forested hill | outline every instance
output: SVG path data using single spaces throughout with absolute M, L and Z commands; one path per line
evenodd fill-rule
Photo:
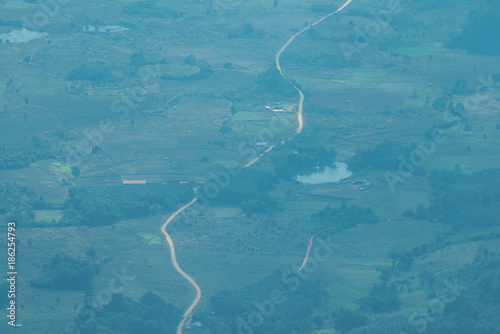
M 39 160 L 54 158 L 55 156 L 53 151 L 52 151 L 48 142 L 43 140 L 36 136 L 33 136 L 29 147 L 16 148 L 8 147 L 0 147 L 0 170 L 9 169 L 18 169 L 28 167 L 33 163 Z
M 464 49 L 473 54 L 490 55 L 496 55 L 500 54 L 500 36 L 497 31 L 500 31 L 500 1 L 496 0 L 490 0 L 486 1 L 482 1 L 479 9 L 471 11 L 468 17 L 468 20 L 460 33 L 453 36 L 451 43 L 448 45 L 451 47 L 456 47 Z
M 41 207 L 45 204 L 44 200 L 38 196 L 35 192 L 20 184 L 15 182 L 4 182 L 0 184 L 0 216 L 21 222 L 31 221 L 36 216 L 33 210 Z
M 468 175 L 462 174 L 458 171 L 433 172 L 432 178 L 439 194 L 432 200 L 431 211 L 435 217 L 440 217 L 442 221 L 455 227 L 480 226 L 489 226 L 499 224 L 500 208 L 500 169 L 487 169 Z

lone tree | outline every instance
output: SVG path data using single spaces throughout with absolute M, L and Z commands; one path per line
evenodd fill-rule
M 184 60 L 184 64 L 185 64 L 192 67 L 192 66 L 196 65 L 196 58 L 195 56 L 191 54 L 192 55 L 187 56 Z
M 230 111 L 233 116 L 238 112 L 238 111 L 234 105 L 233 103 L 230 108 Z
M 78 178 L 80 174 L 80 168 L 76 166 L 73 166 L 71 169 L 71 173 L 74 177 Z

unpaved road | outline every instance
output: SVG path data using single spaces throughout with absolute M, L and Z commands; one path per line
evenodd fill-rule
M 192 312 L 194 308 L 198 303 L 201 298 L 201 290 L 193 278 L 192 278 L 183 271 L 178 264 L 176 257 L 175 248 L 173 241 L 169 234 L 166 232 L 166 228 L 171 221 L 180 213 L 191 205 L 196 202 L 197 198 L 195 197 L 188 203 L 179 209 L 175 212 L 166 220 L 161 229 L 161 231 L 165 236 L 167 242 L 170 248 L 171 258 L 172 263 L 177 272 L 179 272 L 182 276 L 188 280 L 191 285 L 195 288 L 196 292 L 196 297 L 192 304 L 186 311 L 182 320 L 179 324 L 177 328 L 177 334 L 181 334 L 185 323 L 189 317 Z
M 172 239 L 166 231 L 166 228 L 171 221 L 180 213 L 196 202 L 197 198 L 195 198 L 172 214 L 162 226 L 161 231 L 165 236 L 170 248 L 171 260 L 174 267 L 196 290 L 196 296 L 194 301 L 186 311 L 181 322 L 179 324 L 177 328 L 177 334 L 182 334 L 182 330 L 186 322 L 190 319 L 193 310 L 199 302 L 201 298 L 201 290 L 193 278 L 184 272 L 179 266 L 176 258 L 175 247 Z M 295 39 L 304 32 L 315 26 L 335 14 L 341 11 L 349 5 L 353 0 L 347 0 L 340 8 L 333 12 L 326 15 L 309 26 L 303 29 L 288 39 L 275 56 L 276 67 L 284 78 L 291 81 L 286 75 L 280 64 L 280 58 L 282 54 Z M 303 126 L 303 115 L 304 93 L 296 86 L 294 86 L 300 96 L 298 112 L 297 111 L 298 125 L 296 133 L 297 134 L 301 133 Z M 271 146 L 264 152 L 251 161 L 244 165 L 244 168 L 251 166 L 267 153 L 275 147 L 276 144 Z M 314 236 L 310 238 L 310 240 L 305 259 L 299 271 L 306 265 Z M 292 135 L 289 139 L 293 139 Z
M 301 271 L 305 266 L 306 265 L 309 258 L 310 252 L 315 235 L 314 235 L 310 238 L 308 246 L 306 253 L 306 255 L 301 266 L 297 271 Z

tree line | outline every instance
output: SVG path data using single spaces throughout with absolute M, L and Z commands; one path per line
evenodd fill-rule
M 220 292 L 210 299 L 211 308 L 215 313 L 214 317 L 209 317 L 205 314 L 199 314 L 200 318 L 205 320 L 210 331 L 214 333 L 222 332 L 227 333 L 247 332 L 251 330 L 256 334 L 274 334 L 307 333 L 319 327 L 322 323 L 321 319 L 314 315 L 314 311 L 325 301 L 328 295 L 322 288 L 319 280 L 311 279 L 302 281 L 296 282 L 291 275 L 284 277 L 274 274 L 266 277 L 257 283 L 238 289 Z M 262 324 L 256 325 L 252 320 L 251 314 L 259 312 L 263 318 Z
M 22 223 L 31 222 L 35 218 L 35 214 L 34 210 L 46 208 L 47 204 L 43 198 L 38 195 L 32 190 L 16 182 L 0 182 L 0 216 L 2 216 L 9 220 L 14 220 Z
M 42 140 L 38 136 L 33 136 L 31 140 L 31 145 L 28 147 L 15 148 L 9 147 L 0 147 L 0 170 L 11 169 L 17 169 L 29 167 L 31 163 L 33 163 L 39 160 L 55 158 L 55 156 L 47 142 Z
M 184 184 L 145 184 L 143 185 L 123 185 L 88 187 L 73 187 L 69 189 L 69 198 L 65 204 L 64 216 L 62 219 L 62 224 L 67 225 L 86 225 L 95 226 L 114 223 L 120 220 L 147 216 L 151 214 L 166 212 L 176 209 L 179 204 L 187 202 L 194 196 L 193 191 L 190 185 Z
M 112 295 L 110 302 L 104 306 L 100 312 L 96 312 L 95 306 L 90 299 L 86 299 L 84 307 L 78 314 L 75 324 L 81 334 L 87 334 L 99 333 L 122 334 L 172 334 L 176 333 L 176 328 L 182 316 L 182 311 L 171 304 L 166 302 L 159 296 L 152 292 L 148 291 L 140 297 L 132 299 L 120 293 Z M 95 317 L 88 317 L 88 314 L 95 314 Z
M 312 173 L 318 167 L 324 167 L 332 164 L 337 154 L 333 149 L 327 150 L 321 143 L 315 134 L 306 130 L 305 132 L 298 134 L 281 146 L 275 149 L 276 153 L 273 160 L 275 167 L 276 174 L 281 178 L 285 180 L 292 180 L 298 175 L 302 175 Z M 293 152 L 287 154 L 285 152 Z
M 236 175 L 231 177 L 223 182 L 227 183 L 224 187 L 220 187 L 220 192 L 210 200 L 210 205 L 237 206 L 245 202 L 249 205 L 248 209 L 252 211 L 250 202 L 261 199 L 266 193 L 275 188 L 279 181 L 277 177 L 267 172 L 246 168 Z M 204 194 L 210 194 L 213 192 L 212 185 L 220 182 L 216 180 L 211 180 L 200 187 L 197 193 Z
M 476 172 L 469 175 L 463 173 L 458 169 L 450 171 L 433 171 L 430 177 L 436 191 L 434 196 L 431 199 L 431 204 L 428 208 L 433 217 L 456 228 L 485 227 L 491 226 L 499 224 L 500 210 L 500 169 L 488 169 Z
M 496 55 L 500 54 L 500 36 L 495 32 L 500 30 L 500 4 L 498 0 L 490 0 L 486 1 L 482 0 L 480 4 L 479 8 L 470 12 L 467 20 L 461 32 L 457 33 L 451 35 L 451 41 L 445 46 L 452 48 L 461 48 L 467 50 L 470 54 L 489 55 Z
M 42 274 L 32 280 L 31 285 L 36 288 L 43 288 L 53 290 L 84 290 L 92 288 L 92 279 L 99 273 L 100 267 L 98 264 L 76 259 L 66 256 L 57 255 L 51 260 L 50 264 L 46 265 Z
M 334 233 L 347 228 L 353 227 L 359 224 L 373 224 L 378 223 L 380 219 L 375 215 L 370 207 L 363 208 L 356 205 L 348 205 L 344 202 L 339 208 L 333 208 L 329 205 L 317 213 L 316 213 L 311 216 L 312 221 L 316 224 L 321 232 L 327 234 Z

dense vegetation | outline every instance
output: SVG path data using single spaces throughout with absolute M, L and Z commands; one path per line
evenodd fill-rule
M 387 312 L 394 311 L 398 310 L 400 306 L 400 302 L 399 297 L 396 286 L 394 285 L 389 286 L 386 282 L 381 282 L 373 287 L 369 294 L 367 298 L 362 301 L 361 308 L 363 310 L 372 312 L 377 313 L 382 313 Z
M 32 280 L 31 283 L 35 288 L 42 288 L 54 290 L 85 290 L 92 287 L 92 279 L 99 273 L 99 265 L 88 261 L 84 261 L 64 256 L 56 255 L 51 261 L 49 265 L 44 268 L 44 272 L 39 276 Z
M 312 219 L 324 233 L 331 233 L 339 231 L 340 229 L 353 227 L 359 224 L 375 224 L 380 220 L 372 211 L 370 207 L 363 208 L 356 205 L 348 205 L 344 203 L 339 208 L 333 208 L 329 205 L 317 213 L 312 215 Z
M 273 63 L 265 72 L 260 73 L 256 81 L 257 84 L 266 92 L 272 92 L 276 94 L 280 95 L 284 97 L 292 97 L 297 95 L 297 92 L 294 87 L 292 83 L 286 79 L 282 77 L 280 73 Z
M 401 143 L 393 141 L 384 141 L 372 150 L 361 150 L 356 152 L 356 155 L 349 160 L 349 168 L 354 171 L 370 169 L 390 169 L 397 170 L 399 166 L 411 152 L 411 148 Z
M 447 284 L 436 284 L 432 275 L 426 271 L 420 273 L 420 278 L 429 293 L 427 307 L 421 309 L 421 313 L 413 313 L 418 316 L 410 322 L 408 317 L 398 316 L 387 314 L 375 316 L 362 310 L 377 311 L 384 311 L 380 308 L 385 305 L 385 311 L 395 310 L 400 301 L 394 286 L 390 287 L 383 282 L 376 286 L 370 293 L 369 298 L 364 300 L 361 309 L 357 311 L 341 310 L 335 313 L 336 328 L 342 333 L 356 334 L 369 333 L 381 333 L 422 332 L 436 334 L 446 333 L 461 334 L 477 333 L 482 334 L 498 334 L 500 331 L 495 327 L 497 304 L 500 293 L 498 266 L 499 265 L 498 252 L 493 252 L 486 249 L 478 250 L 475 260 L 462 269 L 457 271 L 453 277 L 446 279 Z M 435 300 L 448 300 L 442 309 L 438 311 L 431 309 L 436 306 Z M 371 302 L 375 308 L 370 309 Z
M 458 272 L 457 276 L 454 281 L 459 282 L 462 288 L 456 300 L 449 304 L 445 311 L 438 320 L 429 324 L 427 332 L 432 334 L 445 333 L 453 333 L 466 334 L 470 333 L 491 334 L 498 334 L 500 331 L 494 324 L 497 319 L 498 301 L 500 297 L 500 283 L 498 270 L 500 263 L 498 256 L 498 252 L 492 252 L 486 249 L 481 249 L 478 253 L 474 261 Z
M 359 327 L 359 323 L 350 323 L 351 326 L 355 326 L 351 330 L 344 332 L 341 331 L 340 333 L 353 334 L 364 334 L 368 333 L 373 334 L 391 334 L 412 333 L 409 331 L 413 330 L 408 323 L 408 318 L 402 315 L 386 314 L 380 315 L 370 315 L 369 318 L 368 324 Z
M 280 202 L 266 194 L 263 194 L 254 199 L 242 202 L 241 206 L 245 214 L 250 217 L 254 214 L 265 215 L 271 215 L 278 212 L 283 211 L 283 206 Z
M 274 188 L 279 182 L 278 178 L 269 173 L 252 169 L 243 169 L 241 172 L 225 181 L 226 185 L 220 188 L 220 192 L 215 194 L 212 186 L 220 181 L 213 180 L 201 186 L 197 193 L 210 197 L 210 204 L 215 205 L 237 206 L 246 200 L 249 211 L 254 202 L 248 202 L 248 201 L 259 200 L 268 192 Z
M 179 205 L 189 201 L 193 195 L 192 188 L 188 185 L 170 184 L 166 185 L 162 184 L 147 184 L 145 185 L 124 185 L 108 186 L 86 187 L 74 187 L 69 189 L 69 198 L 66 203 L 66 208 L 65 215 L 63 219 L 64 224 L 73 225 L 89 225 L 94 226 L 98 225 L 111 224 L 123 219 L 143 217 L 153 213 L 158 213 L 170 211 L 174 209 Z
M 264 37 L 265 33 L 263 30 L 255 30 L 251 22 L 247 22 L 242 25 L 236 28 L 229 30 L 228 34 L 228 38 L 232 39 L 233 38 L 260 38 Z
M 457 35 L 452 37 L 452 40 L 449 44 L 450 47 L 457 47 L 462 48 L 473 54 L 490 55 L 496 55 L 500 54 L 500 36 L 493 32 L 500 31 L 500 11 L 498 0 L 494 1 L 481 1 L 481 5 L 479 9 L 470 12 L 467 22 L 460 33 Z
M 23 223 L 32 221 L 35 216 L 34 209 L 41 209 L 46 207 L 47 203 L 33 191 L 24 186 L 14 182 L 2 182 L 0 185 L 0 216 Z
M 96 318 L 87 319 L 83 316 L 80 316 L 76 323 L 77 327 L 84 333 L 95 333 L 98 327 L 100 331 L 115 334 L 135 334 L 140 333 L 163 334 L 176 333 L 176 328 L 181 317 L 182 313 L 170 303 L 166 303 L 163 299 L 154 293 L 148 291 L 142 295 L 139 299 L 134 299 L 127 297 L 122 294 L 114 294 L 111 300 L 97 316 Z M 80 314 L 85 315 L 87 309 L 92 310 L 93 306 L 88 303 Z
M 315 310 L 328 295 L 322 288 L 318 280 L 306 280 L 302 281 L 296 276 L 290 274 L 285 276 L 271 275 L 257 283 L 237 290 L 221 292 L 211 298 L 210 302 L 217 319 L 210 319 L 208 325 L 211 332 L 224 332 L 237 333 L 238 326 L 243 333 L 249 332 L 246 326 L 251 326 L 254 334 L 279 334 L 309 332 L 319 324 L 313 315 Z M 254 326 L 249 315 L 256 311 L 263 313 L 264 320 L 262 325 Z M 274 298 L 276 291 L 279 291 L 279 298 Z M 262 308 L 266 308 L 272 314 L 267 314 Z M 243 321 L 248 322 L 245 326 Z
M 54 158 L 54 154 L 51 150 L 49 144 L 36 136 L 33 136 L 31 142 L 31 146 L 29 147 L 18 148 L 0 147 L 0 170 L 9 169 L 18 169 L 27 167 L 31 164 L 39 160 Z
M 99 82 L 110 82 L 118 80 L 116 77 L 107 66 L 103 63 L 95 63 L 93 64 L 82 64 L 80 67 L 69 72 L 66 77 L 66 80 L 71 81 L 82 80 L 86 81 Z
M 500 210 L 500 169 L 487 169 L 469 175 L 463 174 L 458 170 L 450 171 L 434 172 L 431 177 L 437 190 L 436 196 L 432 197 L 432 202 L 430 209 L 434 217 L 438 217 L 445 223 L 457 228 L 474 227 L 485 227 L 499 224 Z
M 368 317 L 367 313 L 356 311 L 350 310 L 345 308 L 341 308 L 341 309 L 334 313 L 336 327 L 341 333 L 345 333 L 355 328 L 363 326 L 368 323 Z
M 285 180 L 291 180 L 298 175 L 303 175 L 313 172 L 318 167 L 323 167 L 331 165 L 333 163 L 337 153 L 332 149 L 328 150 L 321 143 L 317 137 L 311 132 L 305 132 L 295 136 L 284 145 L 276 150 L 278 153 L 274 159 L 276 174 L 281 178 Z M 281 152 L 286 152 L 284 157 Z

